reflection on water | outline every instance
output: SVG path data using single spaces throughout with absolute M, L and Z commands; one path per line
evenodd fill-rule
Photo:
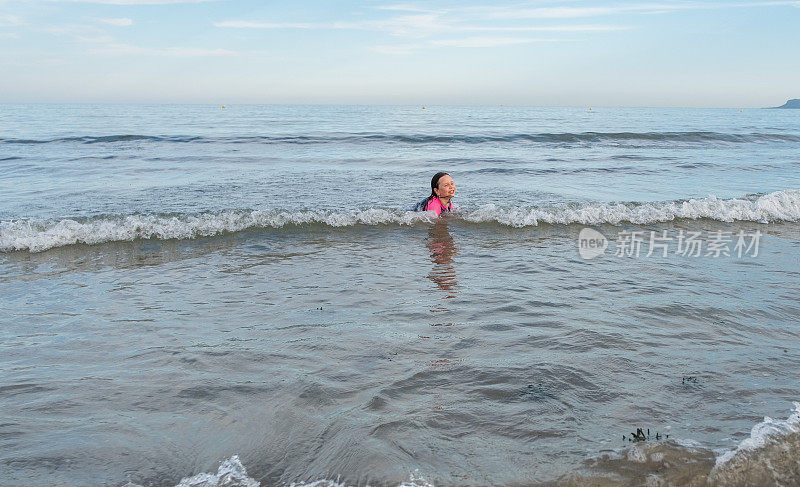
M 448 299 L 455 297 L 457 283 L 455 269 L 453 264 L 454 256 L 457 255 L 458 250 L 453 239 L 448 230 L 448 224 L 446 220 L 440 218 L 428 232 L 428 238 L 426 242 L 430 255 L 431 260 L 434 264 L 428 276 L 441 290 L 448 291 L 448 295 L 443 298 Z

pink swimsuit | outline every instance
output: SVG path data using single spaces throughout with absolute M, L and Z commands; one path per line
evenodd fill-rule
M 449 212 L 452 210 L 452 202 L 449 202 L 447 206 L 442 205 L 442 203 L 438 197 L 432 197 L 428 202 L 427 206 L 425 207 L 425 211 L 434 211 L 438 215 L 444 211 Z

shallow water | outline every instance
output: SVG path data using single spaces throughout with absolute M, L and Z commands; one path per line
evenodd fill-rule
M 443 108 L 427 119 L 410 107 L 244 107 L 238 112 L 209 107 L 162 107 L 163 118 L 145 106 L 2 106 L 0 241 L 0 338 L 0 461 L 4 485 L 175 485 L 235 457 L 246 473 L 227 477 L 235 485 L 278 485 L 325 480 L 345 485 L 518 485 L 612 481 L 634 485 L 707 476 L 726 451 L 734 450 L 767 415 L 785 421 L 800 398 L 799 292 L 800 206 L 797 177 L 800 119 L 782 111 L 620 110 L 589 114 L 577 109 Z M 766 442 L 779 452 L 743 449 L 745 467 L 728 459 L 711 480 L 723 485 L 744 485 L 761 475 L 756 459 L 773 459 L 797 442 L 791 419 Z M 442 166 L 454 175 L 462 213 L 439 218 L 402 211 L 425 195 L 426 179 Z M 618 256 L 626 230 L 671 237 L 698 231 L 705 245 L 700 257 L 680 256 L 674 239 L 665 258 L 660 253 Z M 609 249 L 600 257 L 585 260 L 578 251 L 579 233 L 588 224 L 609 239 Z M 731 236 L 728 256 L 705 255 L 716 232 Z M 758 250 L 735 255 L 737 233 L 760 236 Z M 787 470 L 768 481 L 793 483 L 792 456 Z M 652 432 L 647 442 L 628 442 L 637 427 Z M 202 485 L 232 485 L 209 474 Z M 360 134 L 385 133 L 375 141 Z

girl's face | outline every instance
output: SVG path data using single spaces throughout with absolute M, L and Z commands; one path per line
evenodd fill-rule
M 451 198 L 455 195 L 456 189 L 455 183 L 450 175 L 445 175 L 440 178 L 438 182 L 438 186 L 435 190 L 436 195 L 442 198 Z

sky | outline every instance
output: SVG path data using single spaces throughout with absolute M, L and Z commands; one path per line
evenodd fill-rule
M 463 105 L 749 107 L 778 106 L 790 98 L 800 98 L 800 1 L 521 1 L 432 1 L 400 3 L 390 1 L 112 0 L 0 0 L 0 102 L 247 103 L 303 103 Z

